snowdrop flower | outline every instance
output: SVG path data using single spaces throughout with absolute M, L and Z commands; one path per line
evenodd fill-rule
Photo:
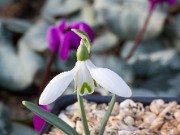
M 88 43 L 86 39 L 82 38 L 79 46 L 77 52 L 77 61 L 74 68 L 72 70 L 65 72 L 61 73 L 53 78 L 46 87 L 42 94 L 41 95 L 39 100 L 39 104 L 44 105 L 50 104 L 51 103 L 56 100 L 59 96 L 61 96 L 68 86 L 73 80 L 74 78 L 75 86 L 75 90 L 78 94 L 82 96 L 88 94 L 92 94 L 94 91 L 95 86 L 98 84 L 104 88 L 105 89 L 119 96 L 126 97 L 130 97 L 131 95 L 131 91 L 129 87 L 123 80 L 121 77 L 112 71 L 106 68 L 101 68 L 97 67 L 93 64 L 89 58 L 89 51 L 87 45 Z

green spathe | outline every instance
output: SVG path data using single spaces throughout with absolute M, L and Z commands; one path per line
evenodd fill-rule
M 81 39 L 81 41 L 80 45 L 77 50 L 76 57 L 77 55 L 77 60 L 80 61 L 85 61 L 89 59 L 89 55 L 88 50 L 85 44 L 85 39 Z
M 73 33 L 74 32 L 80 37 L 84 40 L 84 44 L 88 47 L 87 48 L 89 54 L 91 50 L 91 42 L 89 36 L 88 37 L 87 33 L 84 32 L 76 29 L 72 29 Z

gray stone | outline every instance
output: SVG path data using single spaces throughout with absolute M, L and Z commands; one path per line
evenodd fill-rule
M 10 134 L 8 135 L 38 135 L 40 134 L 36 132 L 31 128 L 21 124 L 15 123 L 13 123 L 13 132 Z
M 86 0 L 75 0 L 77 1 L 71 0 L 47 0 L 44 7 L 43 6 L 42 14 L 44 17 L 45 18 L 52 21 L 54 20 L 54 17 L 58 16 L 65 17 L 79 10 L 84 6 L 88 4 L 88 1 Z
M 162 50 L 166 48 L 167 44 L 165 41 L 158 39 L 155 39 L 146 41 L 140 43 L 133 54 L 133 56 L 136 56 L 144 54 L 148 54 Z M 134 44 L 134 41 L 130 41 L 126 42 L 123 46 L 123 47 L 120 51 L 121 58 L 122 56 L 124 59 L 128 55 Z
M 118 74 L 129 84 L 131 84 L 134 80 L 134 75 L 131 67 L 129 66 L 122 60 L 118 57 L 114 56 L 98 55 L 94 55 L 96 54 L 92 55 L 91 59 L 94 64 L 99 67 L 109 68 L 110 69 Z
M 20 40 L 20 42 L 19 40 L 20 44 L 23 44 L 28 47 L 33 49 L 34 50 L 41 52 L 45 51 L 48 47 L 46 35 L 48 28 L 50 25 L 50 24 L 42 20 L 38 22 L 30 28 Z
M 144 23 L 145 19 L 147 15 L 148 10 L 144 8 L 140 7 L 136 7 L 132 5 L 125 5 L 121 6 L 119 5 L 115 5 L 110 8 L 105 6 L 101 11 L 104 19 L 109 29 L 116 34 L 121 38 L 128 40 L 134 40 L 138 33 L 142 27 Z M 143 36 L 143 40 L 151 39 L 156 37 L 162 32 L 163 26 L 165 19 L 166 15 L 162 12 L 154 11 L 149 22 L 147 29 L 144 35 Z M 158 19 L 158 23 L 157 21 Z
M 9 135 L 12 130 L 12 126 L 10 118 L 10 112 L 8 108 L 0 102 L 0 135 Z
M 95 53 L 104 52 L 109 50 L 117 46 L 118 46 L 118 42 L 119 40 L 117 36 L 112 33 L 108 31 L 105 32 L 100 35 L 100 36 L 96 38 L 93 44 L 92 48 L 92 52 Z
M 43 65 L 43 60 L 40 55 L 36 53 L 33 49 L 26 45 L 21 42 L 17 45 L 17 49 L 13 44 L 11 41 L 10 33 L 3 23 L 0 23 L 0 69 L 0 85 L 8 89 L 13 90 L 22 90 L 32 83 L 34 81 L 34 77 L 38 70 L 42 69 Z

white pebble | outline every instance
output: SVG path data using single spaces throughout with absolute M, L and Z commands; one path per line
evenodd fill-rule
M 118 135 L 131 135 L 133 133 L 131 131 L 121 130 L 122 131 L 118 131 Z
M 124 100 L 124 101 L 120 103 L 120 108 L 130 108 L 128 107 L 136 106 L 136 103 L 133 101 L 129 99 L 128 99 Z
M 124 122 L 128 125 L 134 125 L 134 118 L 133 118 L 129 116 L 128 116 L 124 118 Z
M 68 118 L 64 113 L 63 111 L 59 114 L 59 118 L 60 118 L 73 128 L 75 127 L 75 123 Z
M 174 114 L 175 118 L 179 123 L 180 121 L 180 110 L 176 111 Z

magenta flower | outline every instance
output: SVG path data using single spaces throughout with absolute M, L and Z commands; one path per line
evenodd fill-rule
M 50 26 L 49 30 L 48 28 L 47 36 L 49 48 L 52 52 L 57 52 L 62 60 L 66 60 L 68 56 L 69 50 L 72 49 L 77 49 L 80 43 L 80 37 L 75 34 L 75 33 L 70 30 L 73 29 L 77 29 L 87 33 L 90 38 L 91 41 L 95 40 L 94 39 L 94 33 L 91 27 L 85 23 L 81 22 L 77 22 L 71 23 L 68 27 L 66 24 L 66 20 L 64 19 L 63 18 L 59 26 Z
M 41 132 L 42 129 L 45 123 L 45 120 L 44 120 L 37 115 L 34 115 L 33 124 L 36 131 Z M 51 110 L 49 106 L 45 105 L 40 105 L 40 107 L 49 112 Z

